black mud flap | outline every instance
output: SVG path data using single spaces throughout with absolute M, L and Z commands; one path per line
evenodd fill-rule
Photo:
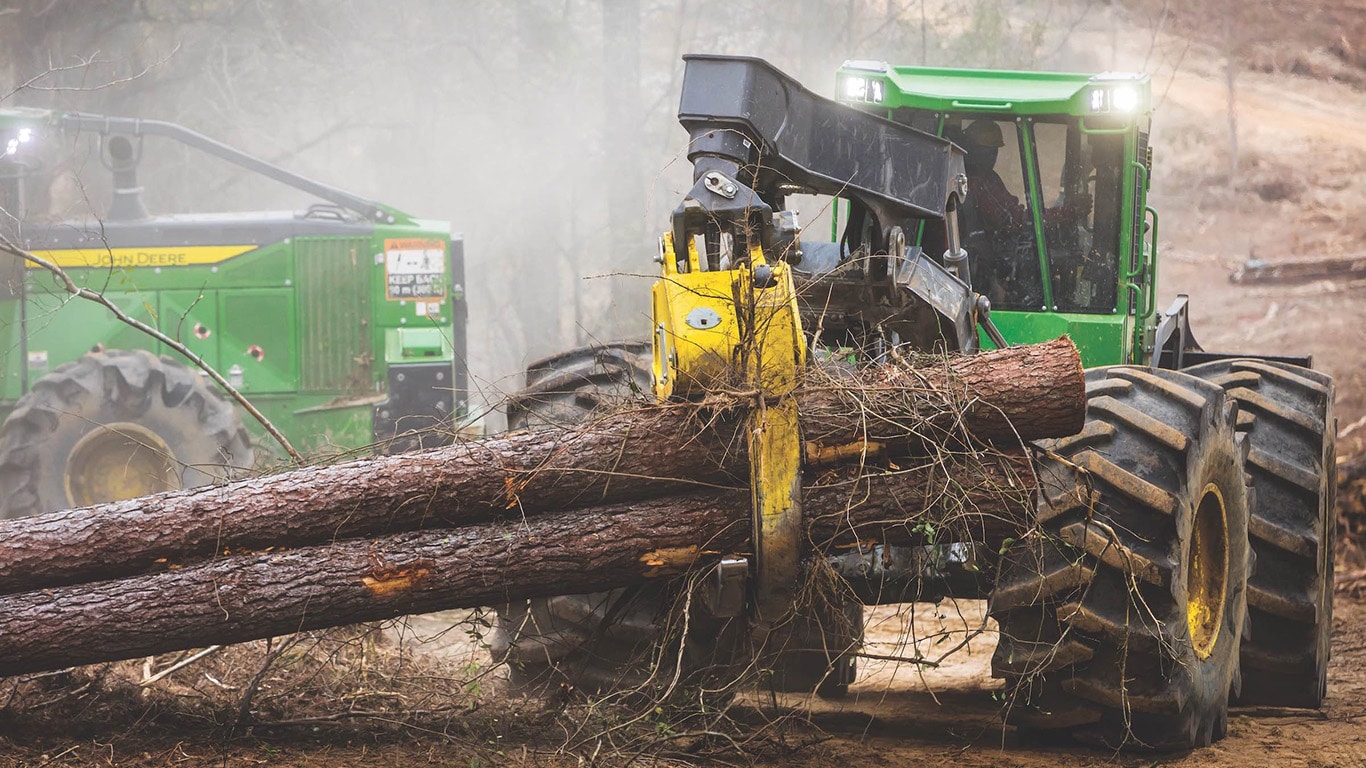
M 388 398 L 374 406 L 373 423 L 374 438 L 381 453 L 399 453 L 450 444 L 453 440 L 452 405 L 457 399 L 452 363 L 448 362 L 392 365 L 388 369 Z

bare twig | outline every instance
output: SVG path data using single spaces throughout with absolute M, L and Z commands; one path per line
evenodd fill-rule
M 212 645 L 175 664 L 161 671 L 142 680 L 139 685 L 143 687 L 150 686 L 169 675 L 221 649 L 224 646 L 218 645 Z
M 1366 425 L 1366 416 L 1363 417 L 1355 421 L 1341 430 L 1338 435 L 1339 438 L 1344 438 Z
M 246 688 L 239 705 L 237 718 L 234 724 L 234 730 L 241 729 L 250 722 L 251 714 L 251 707 L 254 697 L 265 677 L 276 661 L 286 652 L 297 644 L 302 636 L 298 635 L 293 635 L 284 640 L 278 647 L 268 652 L 260 667 Z
M 106 89 L 137 80 L 168 61 L 179 52 L 181 45 L 177 44 L 170 53 L 147 66 L 138 73 L 125 77 L 113 79 L 99 85 L 61 86 L 45 86 L 37 84 L 43 79 L 55 73 L 86 68 L 96 63 L 97 54 L 82 59 L 76 64 L 50 68 L 42 73 L 31 78 L 13 89 L 9 95 L 25 90 L 54 91 L 96 91 Z
M 891 654 L 879 654 L 863 652 L 857 652 L 851 655 L 853 655 L 859 658 L 882 661 L 911 664 L 935 668 L 941 666 L 940 662 L 927 659 L 918 656 L 913 657 Z M 954 648 L 961 647 L 961 645 Z

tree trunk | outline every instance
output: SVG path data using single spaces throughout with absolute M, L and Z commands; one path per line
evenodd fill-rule
M 376 457 L 325 467 L 309 468 L 211 488 L 175 492 L 21 519 L 0 521 L 0 595 L 165 570 L 213 556 L 473 524 L 517 516 L 708 489 L 746 487 L 748 478 L 745 450 L 746 400 L 720 398 L 707 404 L 667 404 L 620 412 L 571 428 L 518 433 L 416 453 Z M 973 436 L 1003 443 L 1076 433 L 1085 417 L 1084 381 L 1076 347 L 1066 337 L 1048 343 L 941 360 L 917 367 L 889 366 L 861 374 L 812 373 L 798 397 L 808 465 L 971 447 Z
M 225 556 L 172 570 L 129 578 L 0 596 L 0 677 L 136 657 L 213 644 L 224 644 L 307 630 L 445 609 L 496 604 L 532 597 L 596 591 L 673 575 L 726 554 L 747 552 L 750 523 L 749 490 L 695 491 L 675 496 L 445 530 L 404 533 L 379 539 L 342 541 L 276 552 Z M 897 472 L 805 487 L 804 505 L 811 545 L 824 549 L 861 542 L 920 543 L 925 523 L 981 541 L 1019 534 L 1031 521 L 1034 486 L 1027 454 L 949 457 Z

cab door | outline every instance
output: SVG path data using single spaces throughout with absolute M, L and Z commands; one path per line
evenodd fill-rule
M 1094 132 L 1083 130 L 1078 119 L 1065 117 L 1022 120 L 1022 128 L 1030 134 L 1037 187 L 1033 195 L 1042 203 L 1035 209 L 1048 283 L 1049 311 L 1064 323 L 1055 329 L 1068 333 L 1081 349 L 1084 365 L 1091 366 L 1129 362 L 1132 342 L 1129 304 L 1119 269 L 1126 249 L 1121 239 L 1121 223 L 1127 220 L 1129 186 L 1125 179 L 1127 132 Z

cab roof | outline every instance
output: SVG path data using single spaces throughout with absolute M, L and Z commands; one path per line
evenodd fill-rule
M 1014 114 L 1058 114 L 1089 115 L 1111 111 L 1110 93 L 1119 88 L 1128 88 L 1135 97 L 1132 108 L 1123 110 L 1134 115 L 1148 113 L 1151 103 L 1150 77 L 1146 74 L 1128 73 L 1110 73 L 1094 74 L 967 69 L 888 65 L 882 62 L 848 61 L 839 70 L 839 100 L 869 104 L 874 98 L 848 98 L 844 84 L 847 79 L 860 77 L 884 82 L 882 100 L 874 102 L 886 108 L 911 107 L 946 112 L 1006 112 Z

